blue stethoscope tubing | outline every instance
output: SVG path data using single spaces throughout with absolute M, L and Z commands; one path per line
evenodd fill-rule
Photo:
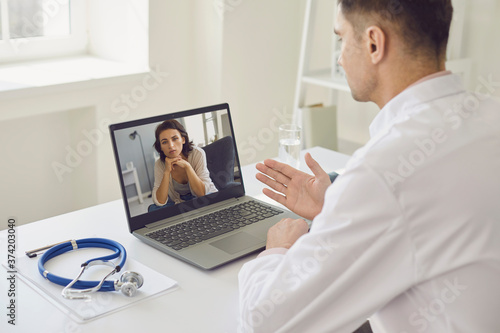
M 125 264 L 126 258 L 127 256 L 125 248 L 119 243 L 112 240 L 100 238 L 87 238 L 74 241 L 70 241 L 55 246 L 46 251 L 42 256 L 38 262 L 38 269 L 41 275 L 50 281 L 59 285 L 66 286 L 72 282 L 72 279 L 61 277 L 53 274 L 47 271 L 44 266 L 46 262 L 57 256 L 65 253 L 78 248 L 106 248 L 115 252 L 109 255 L 91 259 L 81 264 L 82 267 L 91 265 L 93 261 L 106 262 L 121 257 L 119 264 L 114 266 L 116 271 L 118 273 Z M 92 288 L 98 285 L 101 281 L 83 281 L 79 280 L 71 287 L 78 289 L 85 289 Z M 106 280 L 98 291 L 115 291 L 115 281 Z M 76 247 L 75 249 L 74 243 L 76 243 Z

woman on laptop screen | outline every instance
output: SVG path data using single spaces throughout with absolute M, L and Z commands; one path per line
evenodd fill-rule
M 155 205 L 151 205 L 147 211 L 152 211 L 164 207 L 169 206 L 217 191 L 215 186 L 210 177 L 205 154 L 203 150 L 195 146 L 190 140 L 187 132 L 182 124 L 176 120 L 167 120 L 156 127 L 155 134 L 155 140 L 154 147 L 160 155 L 154 166 L 154 176 L 155 180 L 152 195 L 153 200 Z

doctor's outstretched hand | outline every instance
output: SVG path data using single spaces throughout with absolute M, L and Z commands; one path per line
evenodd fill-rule
M 292 167 L 286 164 L 269 159 L 265 160 L 264 163 L 258 163 L 256 167 L 261 173 L 255 175 L 257 179 L 268 186 L 275 191 L 264 188 L 263 193 L 270 198 L 285 206 L 293 212 L 307 219 L 312 220 L 315 216 L 319 214 L 323 206 L 325 193 L 328 187 L 331 183 L 329 176 L 309 154 L 308 152 L 305 156 L 306 163 L 315 176 L 313 176 Z

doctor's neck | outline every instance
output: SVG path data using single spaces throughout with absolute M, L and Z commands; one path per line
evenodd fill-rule
M 441 56 L 432 58 L 401 53 L 393 57 L 388 61 L 381 65 L 378 71 L 378 84 L 372 95 L 372 101 L 378 105 L 381 109 L 391 100 L 416 82 L 430 75 L 438 73 L 446 70 L 445 63 L 445 56 Z

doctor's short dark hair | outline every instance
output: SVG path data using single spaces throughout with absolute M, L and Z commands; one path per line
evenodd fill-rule
M 410 52 L 425 52 L 431 56 L 441 57 L 445 56 L 449 37 L 449 32 L 453 14 L 453 8 L 451 0 L 338 0 L 343 14 L 352 25 L 357 33 L 361 33 L 370 24 L 374 23 L 373 20 L 383 29 L 392 24 L 404 41 Z
M 159 137 L 161 133 L 165 130 L 169 129 L 173 129 L 178 130 L 181 135 L 185 140 L 185 143 L 183 144 L 182 153 L 186 158 L 193 149 L 193 142 L 189 140 L 188 134 L 184 127 L 179 121 L 175 120 L 167 120 L 157 126 L 155 132 L 155 142 L 153 146 L 160 155 L 161 161 L 165 161 L 166 156 L 161 149 L 161 145 Z

